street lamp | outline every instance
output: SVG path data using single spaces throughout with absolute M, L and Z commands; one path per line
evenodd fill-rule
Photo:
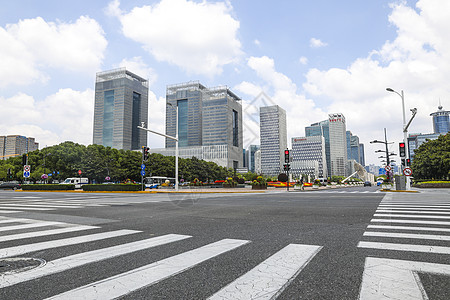
M 402 101 L 402 105 L 403 125 L 403 132 L 404 136 L 403 141 L 405 145 L 406 159 L 410 158 L 409 155 L 409 147 L 407 137 L 407 130 L 409 125 L 417 112 L 417 109 L 415 108 L 411 110 L 413 114 L 413 115 L 407 125 L 406 122 L 406 115 L 405 111 L 404 94 L 403 90 L 401 90 L 401 93 L 398 92 L 389 87 L 385 89 L 387 90 L 386 91 L 395 93 L 401 97 Z M 409 190 L 410 188 L 410 177 L 406 175 L 406 189 Z M 403 164 L 402 166 L 402 172 L 403 170 Z
M 389 159 L 389 155 L 392 154 L 390 155 L 394 154 L 392 153 L 389 153 L 388 146 L 388 144 L 393 144 L 387 142 L 387 137 L 386 128 L 384 128 L 385 137 L 385 141 L 383 141 L 375 140 L 370 142 L 371 144 L 374 143 L 380 143 L 385 144 L 386 164 L 388 167 L 390 164 L 391 160 Z M 389 172 L 387 172 L 387 180 L 389 183 L 390 179 Z M 378 150 L 374 152 L 383 152 L 382 150 Z

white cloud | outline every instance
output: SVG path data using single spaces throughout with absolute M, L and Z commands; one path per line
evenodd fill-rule
M 257 39 L 256 38 L 253 42 L 256 46 L 260 46 L 261 44 L 259 40 Z
M 310 40 L 310 47 L 313 48 L 318 48 L 327 46 L 329 44 L 322 42 L 320 39 L 312 38 Z
M 149 87 L 150 86 L 157 80 L 157 75 L 155 70 L 147 65 L 143 60 L 142 57 L 134 57 L 130 59 L 124 59 L 116 66 L 119 67 L 124 67 L 128 70 L 143 78 L 148 79 L 149 83 Z
M 257 75 L 262 81 L 259 85 L 254 83 L 243 82 L 236 86 L 235 89 L 247 95 L 251 96 L 253 100 L 244 101 L 244 109 L 247 113 L 244 113 L 244 123 L 249 122 L 248 128 L 244 128 L 244 138 L 247 135 L 252 135 L 255 130 L 255 120 L 258 121 L 259 107 L 266 105 L 278 105 L 287 111 L 288 138 L 295 136 L 305 136 L 304 127 L 326 118 L 326 113 L 317 108 L 312 100 L 298 93 L 296 84 L 293 83 L 291 79 L 276 70 L 274 60 L 266 56 L 262 57 L 250 57 L 248 61 L 248 66 L 255 71 Z M 263 90 L 264 94 L 260 94 Z M 288 140 L 289 145 L 291 140 Z
M 34 137 L 41 147 L 57 144 L 63 141 L 70 140 L 85 144 L 92 144 L 92 139 L 93 121 L 94 91 L 90 89 L 82 92 L 69 89 L 60 89 L 58 92 L 47 97 L 41 101 L 37 101 L 31 96 L 21 93 L 9 98 L 4 98 L 0 97 L 0 106 L 2 109 L 0 112 L 0 118 L 2 122 L 0 125 L 0 131 L 2 135 L 13 134 L 19 134 Z
M 109 5 L 108 14 L 117 15 L 121 21 L 123 34 L 127 37 L 139 43 L 159 61 L 164 61 L 180 67 L 191 74 L 199 74 L 211 76 L 221 73 L 223 66 L 237 61 L 242 52 L 240 42 L 237 36 L 240 22 L 233 18 L 231 14 L 232 8 L 229 2 L 224 3 L 220 2 L 211 3 L 204 1 L 199 3 L 186 0 L 162 0 L 157 4 L 149 6 L 136 7 L 128 13 L 122 13 L 117 0 Z
M 307 57 L 306 57 L 303 56 L 299 58 L 299 63 L 303 65 L 304 65 L 308 64 L 308 60 Z
M 417 10 L 407 6 L 404 1 L 392 6 L 392 12 L 389 17 L 390 22 L 397 27 L 397 37 L 392 41 L 388 41 L 378 50 L 374 50 L 367 58 L 358 58 L 345 69 L 334 68 L 326 70 L 311 69 L 306 75 L 307 81 L 304 85 L 305 91 L 311 95 L 329 99 L 331 103 L 327 110 L 331 112 L 342 112 L 346 116 L 348 128 L 366 144 L 366 156 L 370 158 L 369 162 L 379 162 L 374 153 L 377 147 L 368 143 L 370 140 L 383 138 L 383 127 L 387 128 L 389 140 L 398 142 L 403 139 L 402 128 L 402 111 L 401 98 L 396 94 L 387 92 L 385 88 L 390 87 L 398 91 L 404 90 L 407 120 L 410 116 L 409 108 L 418 107 L 418 114 L 410 126 L 409 132 L 431 133 L 432 123 L 429 114 L 437 109 L 439 97 L 448 97 L 450 90 L 448 83 L 450 76 L 450 36 L 449 1 L 421 0 L 417 2 Z M 450 101 L 443 101 L 444 108 L 450 109 Z
M 166 101 L 165 97 L 158 97 L 151 91 L 149 91 L 149 97 L 148 117 L 149 121 L 148 128 L 161 133 L 165 133 L 165 121 L 166 105 Z M 161 136 L 155 134 L 149 133 L 148 136 L 148 146 L 151 148 L 165 148 L 165 138 Z
M 86 73 L 90 74 L 98 70 L 103 59 L 107 43 L 102 29 L 96 21 L 88 17 L 81 16 L 75 23 L 47 22 L 41 17 L 21 20 L 16 24 L 9 24 L 4 28 L 0 28 L 0 70 L 9 70 L 0 73 L 0 87 L 11 85 L 25 85 L 37 81 L 44 82 L 47 78 L 43 70 L 47 67 Z

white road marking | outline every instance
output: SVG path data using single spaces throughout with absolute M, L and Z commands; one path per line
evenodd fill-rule
M 48 261 L 45 265 L 38 268 L 32 269 L 24 272 L 4 274 L 0 276 L 0 288 L 14 285 L 19 283 L 64 271 L 69 269 L 104 260 L 126 254 L 142 250 L 177 241 L 192 237 L 185 235 L 169 234 L 162 236 L 124 244 L 86 252 L 60 258 L 52 261 Z
M 53 208 L 82 208 L 82 206 L 68 205 L 62 205 L 48 204 L 34 203 L 32 204 L 2 204 L 3 206 L 14 207 L 20 206 L 21 207 L 36 207 Z
M 450 265 L 412 261 L 378 258 L 368 257 L 366 259 L 359 297 L 360 300 L 407 299 L 427 299 L 426 294 L 421 284 L 417 273 L 428 273 L 444 275 L 450 275 Z
M 435 208 L 434 206 L 428 207 L 424 207 L 406 206 L 383 206 L 381 205 L 377 208 L 380 209 L 399 210 L 405 210 L 403 209 L 412 210 L 420 210 L 424 209 L 428 211 L 450 211 L 450 207 L 448 208 Z
M 401 206 L 420 207 L 441 208 L 450 208 L 450 205 L 448 205 L 441 203 L 435 203 L 435 204 L 427 202 L 425 203 L 413 203 L 409 202 L 401 203 L 384 203 L 383 202 L 378 206 Z
M 6 210 L 0 210 L 0 213 L 18 213 L 22 211 L 8 210 L 10 211 Z
M 12 207 L 4 206 L 0 206 L 0 210 L 21 209 L 19 210 L 35 210 L 39 211 L 50 210 L 55 210 L 51 208 L 41 208 L 29 207 L 25 207 L 17 205 L 17 206 Z
M 420 224 L 439 225 L 445 225 L 450 226 L 450 222 L 438 221 L 432 221 L 414 220 L 410 220 L 392 219 L 372 219 L 371 222 L 375 222 L 394 223 L 415 224 Z
M 287 285 L 294 279 L 322 248 L 321 246 L 308 245 L 290 244 L 267 259 L 260 264 L 213 295 L 209 299 L 217 300 L 224 299 L 273 299 L 280 295 Z
M 379 225 L 368 225 L 367 228 L 385 229 L 400 230 L 406 230 L 425 231 L 433 231 L 446 232 L 450 232 L 450 228 L 446 228 L 428 227 L 424 227 L 404 226 L 399 226 Z
M 437 235 L 417 234 L 403 233 L 381 232 L 373 232 L 367 231 L 362 235 L 367 236 L 383 237 L 398 238 L 419 239 L 435 240 L 444 241 L 450 241 L 450 237 L 448 234 L 447 236 L 443 235 Z
M 78 244 L 83 243 L 105 239 L 137 233 L 142 231 L 128 230 L 116 230 L 118 231 L 113 231 L 81 236 L 76 237 L 57 240 L 43 242 L 39 243 L 35 243 L 0 249 L 0 258 L 22 255 L 23 254 L 41 250 L 59 247 Z
M 402 214 L 379 214 L 375 213 L 374 216 L 375 217 L 393 217 L 410 218 L 437 219 L 450 219 L 450 216 L 444 216 L 426 215 L 420 215 Z
M 153 263 L 106 279 L 95 282 L 55 296 L 48 299 L 109 299 L 114 299 L 122 296 L 144 287 L 154 284 L 174 275 L 178 274 L 195 266 L 207 260 L 241 246 L 249 242 L 245 240 L 225 239 L 181 254 L 179 254 Z
M 0 227 L 0 232 L 6 231 L 17 230 L 25 229 L 42 227 L 58 225 L 63 225 L 68 223 L 57 222 L 55 221 L 41 221 L 43 222 L 29 223 L 20 225 L 16 225 L 6 226 Z
M 450 215 L 450 211 L 446 212 L 438 211 L 420 210 L 393 210 L 383 209 L 379 209 L 375 212 L 378 213 L 404 213 L 409 214 L 407 213 L 422 214 L 437 214 Z
M 41 198 L 43 197 L 37 196 L 21 196 L 19 197 L 13 197 L 13 198 L 18 199 L 22 199 L 26 198 L 24 199 L 30 199 Z
M 78 226 L 75 226 L 62 228 L 54 229 L 25 233 L 9 235 L 4 236 L 0 236 L 0 242 L 15 240 L 21 239 L 38 237 L 43 236 L 54 235 L 64 233 L 80 231 L 99 228 L 101 228 L 97 226 L 93 226 L 82 225 Z
M 403 244 L 393 243 L 386 243 L 372 242 L 360 241 L 357 247 L 362 248 L 378 249 L 383 250 L 405 251 L 418 252 L 431 253 L 446 254 L 450 254 L 450 247 L 435 246 L 425 245 Z

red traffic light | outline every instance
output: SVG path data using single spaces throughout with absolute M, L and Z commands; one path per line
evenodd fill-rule
M 399 143 L 399 147 L 402 148 L 406 147 L 405 146 L 405 143 Z
M 285 150 L 284 154 L 285 152 L 285 155 L 289 155 L 289 150 Z

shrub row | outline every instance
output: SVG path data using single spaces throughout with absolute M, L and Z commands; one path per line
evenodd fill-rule
M 415 187 L 422 188 L 450 188 L 450 182 L 448 181 L 427 181 L 429 182 L 424 182 L 412 185 Z
M 26 184 L 22 185 L 22 190 L 68 190 L 73 190 L 75 189 L 75 185 L 71 184 Z
M 85 185 L 82 185 L 83 190 L 86 191 L 140 191 L 141 189 L 141 185 L 135 184 L 89 184 Z

